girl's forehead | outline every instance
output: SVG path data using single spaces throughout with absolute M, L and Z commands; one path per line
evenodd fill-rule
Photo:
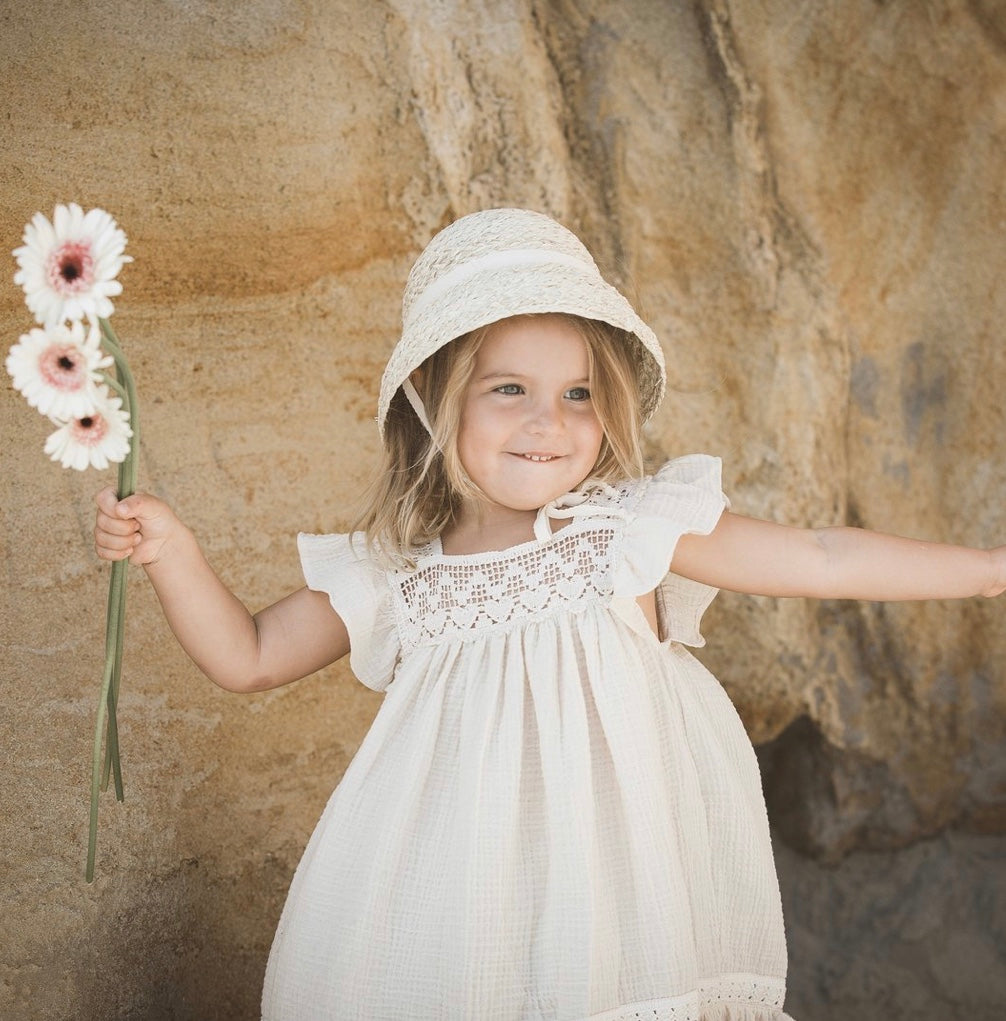
M 543 314 L 514 316 L 500 320 L 487 327 L 482 347 L 491 344 L 497 348 L 531 342 L 547 343 L 551 341 L 578 344 L 585 347 L 585 342 L 580 331 L 574 321 L 560 314 Z
M 588 364 L 587 345 L 577 327 L 567 318 L 557 315 L 514 317 L 497 322 L 488 328 L 476 356 L 477 364 L 481 366 L 491 363 L 505 362 L 543 364 L 554 362 Z

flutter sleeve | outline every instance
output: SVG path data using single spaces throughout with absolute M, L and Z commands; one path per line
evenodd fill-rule
M 702 616 L 718 589 L 673 574 L 668 570 L 678 541 L 685 534 L 710 534 L 729 503 L 721 488 L 721 461 L 708 455 L 690 455 L 667 462 L 655 475 L 641 481 L 628 496 L 625 506 L 627 521 L 623 535 L 621 553 L 612 579 L 615 597 L 636 597 L 655 590 L 661 637 L 695 647 L 706 644 L 699 627 Z
M 382 692 L 392 680 L 400 649 L 386 573 L 371 556 L 362 533 L 318 535 L 299 533 L 298 546 L 303 572 L 308 588 L 328 594 L 332 606 L 346 626 L 350 641 L 350 664 L 355 675 L 365 686 Z

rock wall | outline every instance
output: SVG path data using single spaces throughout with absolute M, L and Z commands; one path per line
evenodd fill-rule
M 5 98 L 0 234 L 12 249 L 32 212 L 65 200 L 109 209 L 131 237 L 115 323 L 128 349 L 143 404 L 142 485 L 170 500 L 201 538 L 216 568 L 254 608 L 299 585 L 295 531 L 344 529 L 377 450 L 373 419 L 379 375 L 397 333 L 401 289 L 412 258 L 440 225 L 484 205 L 524 205 L 550 212 L 576 230 L 656 329 L 667 350 L 673 390 L 646 437 L 652 462 L 695 449 L 720 454 L 735 509 L 809 526 L 843 522 L 985 546 L 1006 536 L 1006 471 L 1002 463 L 1005 291 L 1000 285 L 1006 212 L 1006 9 L 999 0 L 831 0 L 811 5 L 788 0 L 480 0 L 294 0 L 23 3 L 0 10 L 0 80 Z M 252 1018 L 284 890 L 311 828 L 378 706 L 341 664 L 286 690 L 239 699 L 207 684 L 174 644 L 141 574 L 132 577 L 121 720 L 127 802 L 102 804 L 97 881 L 83 884 L 88 776 L 107 570 L 91 553 L 92 496 L 108 477 L 65 472 L 42 457 L 46 427 L 10 388 L 1 403 L 4 543 L 2 742 L 9 756 L 1 807 L 4 930 L 0 1014 L 14 1018 Z M 1006 653 L 1001 606 L 981 601 L 888 605 L 769 600 L 722 595 L 708 616 L 705 660 L 727 686 L 758 744 L 780 845 L 801 1016 L 874 1018 L 991 1017 L 1002 992 L 983 969 L 969 1001 L 949 977 L 978 944 L 1002 955 L 986 911 L 971 912 L 934 969 L 891 911 L 857 919 L 902 941 L 896 969 L 925 971 L 932 998 L 894 979 L 872 1005 L 825 961 L 851 944 L 807 890 L 862 890 L 862 875 L 839 861 L 879 861 L 880 884 L 908 859 L 875 857 L 937 834 L 987 861 L 1001 899 L 1006 802 Z M 11 344 L 30 324 L 19 290 L 0 273 L 0 326 Z M 950 852 L 924 858 L 933 884 L 959 871 Z M 905 885 L 923 912 L 932 882 Z

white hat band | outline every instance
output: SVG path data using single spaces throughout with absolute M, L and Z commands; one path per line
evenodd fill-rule
M 425 309 L 442 297 L 453 288 L 482 272 L 489 270 L 539 265 L 565 265 L 585 273 L 597 272 L 593 266 L 585 263 L 583 259 L 561 252 L 538 249 L 513 249 L 505 251 L 491 252 L 463 263 L 437 278 L 426 287 L 410 306 L 407 318 L 402 329 L 407 332 Z

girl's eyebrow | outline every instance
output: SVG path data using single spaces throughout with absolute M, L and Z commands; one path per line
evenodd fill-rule
M 500 371 L 494 371 L 486 373 L 476 378 L 476 382 L 488 382 L 497 379 L 505 378 L 515 380 L 523 380 L 531 378 L 520 372 Z M 589 379 L 585 376 L 578 379 L 573 380 L 566 384 L 575 386 L 582 385 L 588 385 Z
M 506 371 L 491 371 L 477 378 L 481 381 L 486 381 L 498 378 L 505 378 L 522 379 L 526 378 L 522 373 Z

